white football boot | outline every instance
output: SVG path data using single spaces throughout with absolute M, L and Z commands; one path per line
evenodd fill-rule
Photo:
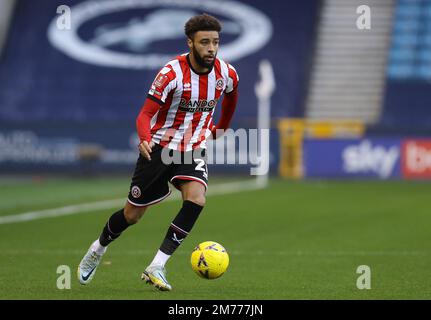
M 141 275 L 141 279 L 147 281 L 145 282 L 152 285 L 161 291 L 168 291 L 172 290 L 172 287 L 168 282 L 166 278 L 166 269 L 163 267 L 159 265 L 149 265 Z
M 93 278 L 97 268 L 102 258 L 103 254 L 97 254 L 96 251 L 92 250 L 92 248 L 90 248 L 85 255 L 81 261 L 78 267 L 77 273 L 79 281 L 82 285 L 85 285 L 89 283 Z

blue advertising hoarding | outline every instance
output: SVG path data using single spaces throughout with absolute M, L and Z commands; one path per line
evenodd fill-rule
M 400 169 L 401 165 L 401 139 L 383 138 L 366 138 L 362 139 L 305 139 L 303 145 L 303 157 L 304 175 L 308 178 L 376 178 L 380 179 L 399 178 L 401 177 Z

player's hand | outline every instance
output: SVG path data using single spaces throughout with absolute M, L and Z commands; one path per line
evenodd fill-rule
M 139 150 L 142 156 L 148 160 L 151 161 L 151 157 L 150 155 L 152 151 L 152 146 L 153 148 L 154 144 L 152 141 L 149 143 L 146 141 L 142 141 L 139 145 Z
M 211 129 L 211 136 L 212 140 L 216 140 L 217 139 L 216 132 L 217 128 L 214 124 Z

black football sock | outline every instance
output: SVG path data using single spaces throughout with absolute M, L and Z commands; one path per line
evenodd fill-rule
M 186 237 L 191 230 L 193 226 L 198 218 L 201 211 L 202 211 L 203 207 L 191 201 L 187 200 L 183 202 L 183 205 L 179 212 L 175 218 L 172 222 L 168 230 L 164 240 L 159 250 L 168 255 L 172 255 L 174 252 Z
M 120 236 L 122 232 L 130 226 L 126 220 L 124 213 L 124 209 L 121 209 L 112 215 L 107 222 L 99 238 L 99 241 L 102 246 L 106 246 Z

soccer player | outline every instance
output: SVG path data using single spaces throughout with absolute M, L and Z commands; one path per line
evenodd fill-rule
M 139 149 L 140 153 L 132 180 L 127 201 L 124 208 L 114 213 L 108 220 L 99 238 L 94 241 L 80 263 L 78 269 L 78 277 L 81 284 L 86 284 L 91 281 L 109 244 L 117 238 L 130 226 L 138 222 L 149 206 L 158 203 L 170 195 L 169 182 L 181 191 L 183 203 L 181 208 L 169 227 L 162 243 L 153 260 L 142 274 L 141 278 L 163 292 L 172 289 L 166 278 L 165 264 L 190 232 L 205 205 L 205 195 L 207 188 L 208 177 L 205 151 L 207 138 L 216 138 L 228 128 L 237 103 L 238 74 L 232 65 L 218 58 L 220 23 L 216 18 L 206 14 L 191 17 L 185 25 L 185 32 L 189 49 L 189 53 L 178 56 L 163 67 L 156 77 L 136 121 L 137 129 L 140 139 Z M 217 125 L 213 123 L 214 108 L 224 92 L 221 117 Z M 176 154 L 180 156 L 181 162 L 166 162 L 167 154 L 172 161 Z

